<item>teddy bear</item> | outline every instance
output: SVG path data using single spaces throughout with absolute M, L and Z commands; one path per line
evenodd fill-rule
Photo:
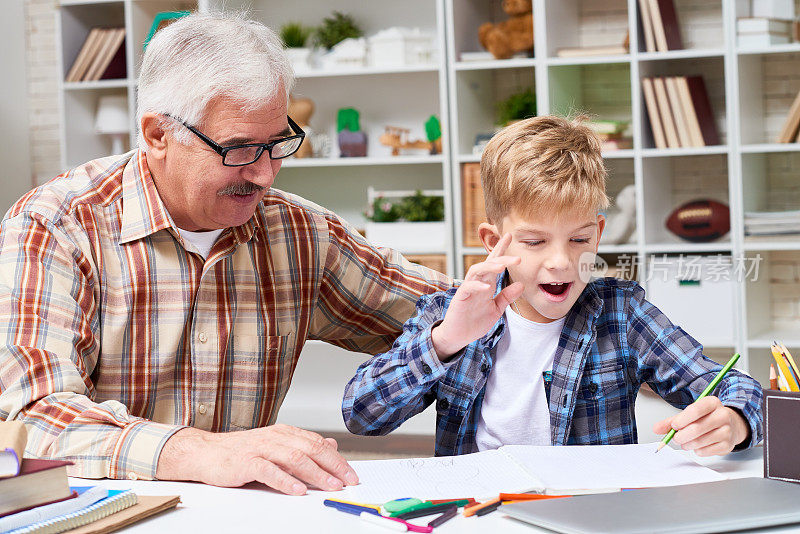
M 479 28 L 479 40 L 482 46 L 487 50 L 497 59 L 507 59 L 520 52 L 533 51 L 533 33 L 532 0 L 503 0 L 502 9 L 510 18 L 505 21 L 497 23 L 484 23 Z

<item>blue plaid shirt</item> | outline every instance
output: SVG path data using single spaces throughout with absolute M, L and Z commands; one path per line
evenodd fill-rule
M 640 386 L 645 383 L 672 405 L 682 409 L 694 401 L 722 367 L 702 354 L 702 346 L 645 299 L 644 289 L 635 282 L 606 278 L 588 284 L 566 318 L 556 351 L 551 375 L 530 378 L 545 380 L 551 423 L 551 444 L 556 445 L 589 444 L 631 444 L 637 442 L 634 404 Z M 417 314 L 405 323 L 403 332 L 390 350 L 363 363 L 345 388 L 342 409 L 345 425 L 354 434 L 385 435 L 435 402 L 437 411 L 436 456 L 477 452 L 476 433 L 488 375 L 492 369 L 494 348 L 506 329 L 505 316 L 483 337 L 470 344 L 446 363 L 441 363 L 432 346 L 431 331 L 443 318 L 457 288 L 422 296 L 417 303 Z M 750 429 L 750 439 L 736 448 L 752 447 L 762 439 L 761 386 L 755 379 L 732 369 L 714 391 L 724 405 L 737 409 L 745 417 Z M 505 275 L 498 277 L 498 289 L 502 286 Z

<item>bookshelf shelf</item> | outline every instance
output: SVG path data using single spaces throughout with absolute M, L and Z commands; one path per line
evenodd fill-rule
M 698 147 L 676 148 L 661 149 L 653 148 L 646 148 L 641 151 L 642 157 L 647 158 L 679 157 L 684 156 L 713 155 L 724 154 L 728 153 L 729 149 L 726 145 L 715 145 L 717 146 Z
M 498 60 L 457 62 L 454 67 L 454 70 L 459 71 L 482 70 L 513 69 L 518 68 L 534 68 L 538 61 L 533 58 L 513 58 L 505 60 Z
M 668 243 L 670 242 L 647 244 L 644 251 L 649 254 L 678 254 L 687 253 L 691 254 L 728 253 L 732 251 L 732 242 L 721 241 L 723 242 L 699 243 L 690 243 L 682 242 Z
M 665 61 L 674 60 L 686 60 L 710 58 L 721 58 L 725 56 L 725 49 L 685 49 L 683 50 L 672 50 L 664 52 L 639 52 L 636 56 L 637 60 L 643 62 Z
M 764 143 L 760 144 L 756 144 L 742 145 L 740 148 L 741 152 L 745 154 L 762 153 L 780 153 L 785 152 L 787 153 L 800 151 L 800 143 Z
M 113 79 L 111 80 L 85 81 L 86 82 L 63 82 L 63 89 L 67 91 L 98 90 L 98 89 L 127 88 L 130 83 L 128 79 Z
M 598 56 L 572 57 L 567 58 L 557 57 L 546 58 L 546 64 L 550 66 L 590 65 L 598 64 L 621 63 L 628 63 L 631 59 L 631 55 L 624 55 Z
M 784 53 L 796 53 L 800 52 L 800 43 L 790 43 L 786 44 L 772 45 L 768 47 L 747 49 L 740 48 L 736 50 L 736 53 L 741 56 L 754 55 L 779 54 Z
M 357 76 L 403 75 L 417 73 L 436 73 L 441 69 L 440 65 L 433 64 L 431 65 L 425 65 L 387 68 L 375 67 L 352 68 L 332 70 L 312 70 L 298 71 L 295 77 L 299 79 L 314 78 L 331 78 Z
M 441 165 L 444 160 L 442 155 L 427 155 L 425 156 L 401 156 L 350 158 L 315 158 L 293 159 L 287 158 L 281 166 L 284 168 L 335 167 L 364 166 L 418 165 Z
M 800 250 L 800 239 L 796 236 L 789 236 L 783 239 L 773 236 L 764 238 L 752 237 L 746 237 L 743 244 L 744 251 L 796 251 Z

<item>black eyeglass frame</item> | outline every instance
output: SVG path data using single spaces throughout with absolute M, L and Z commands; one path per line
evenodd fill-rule
M 168 117 L 179 122 L 199 138 L 222 157 L 222 162 L 224 166 L 235 167 L 250 165 L 258 161 L 266 149 L 271 160 L 283 159 L 297 152 L 305 139 L 306 133 L 287 115 L 288 124 L 296 134 L 289 136 L 280 138 L 267 143 L 253 143 L 229 146 L 222 146 L 217 143 L 192 126 L 178 118 L 165 114 Z M 233 150 L 258 146 L 259 150 L 254 159 L 248 163 L 238 164 L 230 164 L 225 162 L 225 158 L 227 153 Z M 283 156 L 273 158 L 272 149 L 277 144 L 297 138 L 301 140 L 296 149 L 292 152 Z

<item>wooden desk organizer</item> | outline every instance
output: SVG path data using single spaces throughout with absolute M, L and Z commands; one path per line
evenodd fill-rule
M 764 442 L 764 477 L 793 482 L 800 482 L 800 393 L 765 389 L 763 401 L 763 412 L 765 421 Z

